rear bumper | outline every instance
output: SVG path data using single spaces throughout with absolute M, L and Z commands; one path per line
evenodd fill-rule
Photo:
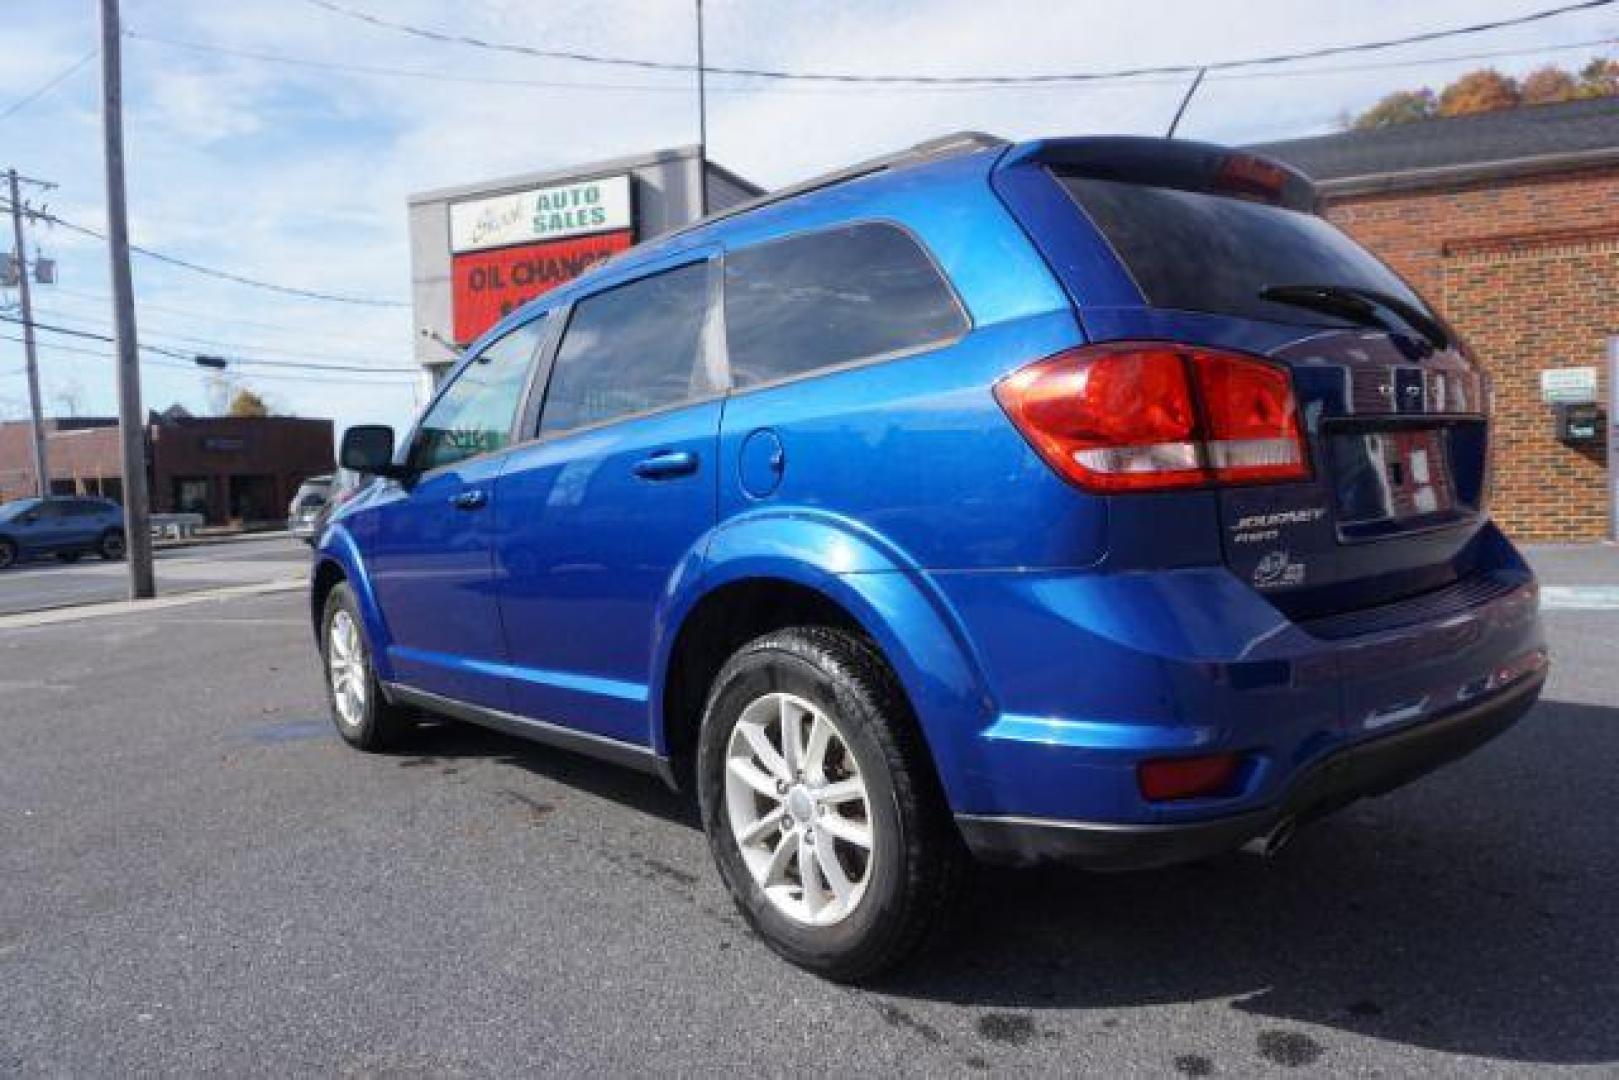
M 1300 823 L 1323 816 L 1361 798 L 1385 793 L 1467 754 L 1515 724 L 1538 700 L 1546 676 L 1542 669 L 1480 701 L 1391 734 L 1357 743 L 1324 757 L 1300 773 L 1278 801 L 1262 809 L 1208 819 L 1171 823 L 1109 823 L 1056 820 L 1015 816 L 961 814 L 955 819 L 973 855 L 987 862 L 1016 865 L 1059 862 L 1108 871 L 1145 869 L 1185 862 L 1230 851 L 1288 821 Z

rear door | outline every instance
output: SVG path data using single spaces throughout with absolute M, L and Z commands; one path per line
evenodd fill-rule
M 1449 584 L 1467 572 L 1471 541 L 1482 523 L 1487 447 L 1484 381 L 1461 342 L 1396 274 L 1324 219 L 1303 210 L 1310 200 L 1295 195 L 1295 176 L 1272 164 L 1234 153 L 1199 170 L 1179 167 L 1122 176 L 1085 164 L 1053 167 L 1052 176 L 1126 269 L 1142 303 L 1079 306 L 1087 333 L 1094 340 L 1168 340 L 1264 356 L 1289 369 L 1311 460 L 1311 478 L 1304 482 L 1220 488 L 1215 494 L 1223 557 L 1232 570 L 1295 617 L 1307 618 L 1375 605 Z
M 542 407 L 530 431 L 535 440 L 516 449 L 497 485 L 496 565 L 500 583 L 500 612 L 511 654 L 511 707 L 523 716 L 630 743 L 647 742 L 647 699 L 657 607 L 681 561 L 696 553 L 716 517 L 716 445 L 722 409 L 722 366 L 715 314 L 715 274 L 707 253 L 687 254 L 643 276 L 583 296 L 574 302 L 554 353 Z

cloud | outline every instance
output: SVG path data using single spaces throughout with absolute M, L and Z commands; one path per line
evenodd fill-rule
M 142 33 L 342 64 L 360 63 L 488 77 L 662 87 L 659 91 L 480 85 L 365 76 L 192 52 L 139 40 L 126 43 L 130 205 L 136 242 L 251 276 L 337 293 L 392 297 L 408 295 L 405 199 L 414 191 L 696 141 L 697 122 L 690 77 L 536 60 L 413 40 L 287 0 L 127 2 L 126 25 Z M 1531 0 L 1372 0 L 1307 8 L 1291 0 L 1135 0 L 1131 3 L 813 0 L 709 2 L 709 56 L 713 62 L 819 71 L 977 73 L 1085 70 L 1245 56 L 1455 25 L 1539 7 Z M 716 77 L 709 106 L 714 158 L 769 186 L 949 131 L 973 127 L 1012 136 L 1163 131 L 1187 81 L 1158 78 L 1119 84 L 938 92 L 787 86 Z M 409 364 L 413 330 L 408 310 L 319 305 L 136 261 L 141 324 L 154 341 L 184 334 L 238 344 L 256 355 L 343 354 L 380 364 Z M 392 18 L 489 37 L 682 62 L 694 56 L 691 4 L 672 0 L 478 0 L 350 0 Z M 1277 78 L 1211 77 L 1188 112 L 1186 135 L 1236 143 L 1317 132 L 1394 87 L 1439 83 L 1476 62 Z M 94 66 L 0 126 L 0 140 L 20 167 L 63 183 L 51 198 L 62 214 L 100 228 L 102 179 Z M 0 109 L 84 53 L 97 39 L 90 5 L 21 0 L 0 41 Z M 246 376 L 243 380 L 302 413 L 403 423 L 415 400 L 412 385 Z M 46 232 L 40 238 L 62 261 L 63 293 L 42 289 L 42 302 L 105 325 L 106 257 L 98 244 Z M 1611 22 L 1597 12 L 1467 40 L 1317 64 L 1318 68 L 1611 36 Z M 91 411 L 113 408 L 111 365 L 91 358 L 46 353 L 46 388 L 76 380 Z M 203 403 L 202 373 L 152 365 L 146 373 L 147 404 Z M 0 341 L 0 397 L 16 396 L 20 349 Z M 1529 70 L 1547 56 L 1490 60 L 1507 71 Z M 1552 55 L 1573 64 L 1588 52 Z

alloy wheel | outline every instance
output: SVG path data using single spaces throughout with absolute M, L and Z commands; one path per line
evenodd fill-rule
M 803 925 L 826 926 L 841 922 L 857 908 L 868 887 L 877 857 L 868 792 L 852 750 L 830 715 L 805 699 L 787 693 L 769 693 L 745 707 L 731 732 L 726 756 L 725 795 L 729 826 L 748 870 L 773 907 Z
M 363 642 L 356 622 L 349 611 L 340 608 L 332 618 L 328 633 L 328 673 L 339 722 L 347 729 L 358 729 L 364 722 L 368 681 L 368 674 Z

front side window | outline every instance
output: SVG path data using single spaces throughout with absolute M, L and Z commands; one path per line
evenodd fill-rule
M 539 434 L 547 435 L 665 407 L 709 395 L 719 389 L 706 343 L 709 277 L 706 261 L 673 269 L 606 290 L 578 301 L 560 345 L 543 406 Z
M 967 331 L 967 320 L 944 278 L 917 242 L 906 231 L 888 223 L 870 222 L 791 237 L 732 252 L 725 257 L 725 317 L 728 354 L 736 387 L 743 388 L 856 361 L 943 344 Z
M 531 362 L 543 335 L 546 318 L 534 319 L 487 346 L 476 359 L 467 364 L 424 416 L 412 448 L 410 464 L 417 471 L 428 471 L 507 446 Z

